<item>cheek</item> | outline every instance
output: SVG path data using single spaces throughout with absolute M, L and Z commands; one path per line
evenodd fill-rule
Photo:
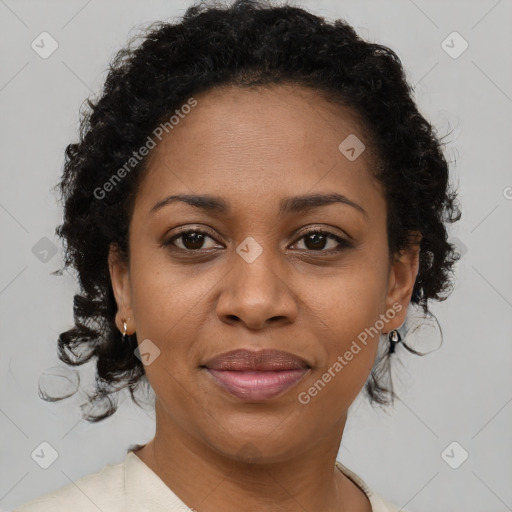
M 374 362 L 380 338 L 378 330 L 374 327 L 378 314 L 375 309 L 375 315 L 370 314 L 372 309 L 368 303 L 361 303 L 359 308 L 352 309 L 348 308 L 326 320 L 331 328 L 330 336 L 323 344 L 326 356 L 318 370 L 318 377 L 328 382 L 334 393 L 347 399 L 349 403 L 355 397 L 366 380 Z
M 386 285 L 386 269 L 374 262 L 361 263 L 359 267 L 351 266 L 336 274 L 317 283 L 315 287 L 309 286 L 307 306 L 311 309 L 307 312 L 314 327 L 315 335 L 324 355 L 318 359 L 319 366 L 314 380 L 321 379 L 329 389 L 326 395 L 332 393 L 348 404 L 357 395 L 366 380 L 375 360 L 380 339 L 380 331 L 385 330 L 382 326 L 381 314 L 384 313 Z
M 327 418 L 347 409 L 362 389 L 374 364 L 380 339 L 379 330 L 374 328 L 381 312 L 381 301 L 375 300 L 378 290 L 371 288 L 351 293 L 351 289 L 346 288 L 343 292 L 337 289 L 335 295 L 324 290 L 323 294 L 317 296 L 316 310 L 311 315 L 311 322 L 315 322 L 313 329 L 317 342 L 318 365 L 308 382 L 298 392 L 304 392 L 302 403 L 314 402 L 319 411 Z M 331 411 L 332 403 L 337 405 Z
M 364 262 L 361 257 L 359 264 L 349 265 L 319 279 L 305 281 L 297 292 L 305 298 L 304 302 L 313 314 L 323 320 L 329 338 L 336 337 L 340 340 L 345 340 L 356 338 L 361 331 L 375 324 L 385 305 L 387 276 L 385 267 L 371 260 Z
M 138 326 L 145 337 L 159 339 L 163 342 L 170 338 L 176 337 L 176 329 L 181 333 L 201 324 L 193 319 L 199 310 L 203 311 L 211 289 L 219 279 L 218 272 L 205 271 L 199 273 L 193 265 L 173 264 L 165 249 L 156 248 L 151 251 L 147 250 L 133 250 L 130 269 L 132 286 L 132 305 Z

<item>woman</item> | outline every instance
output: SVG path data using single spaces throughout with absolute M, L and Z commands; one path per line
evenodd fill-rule
M 67 243 L 66 264 L 77 269 L 82 293 L 74 297 L 75 327 L 59 336 L 60 359 L 75 366 L 97 357 L 98 390 L 91 402 L 109 404 L 107 409 L 86 419 L 98 422 L 116 411 L 111 395 L 127 386 L 132 396 L 139 384 L 150 385 L 155 394 L 156 435 L 148 444 L 131 447 L 124 461 L 19 507 L 18 511 L 100 510 L 295 511 L 387 512 L 400 510 L 368 487 L 361 478 L 336 460 L 350 406 L 363 387 L 371 402 L 386 405 L 394 398 L 388 364 L 406 335 L 401 331 L 411 303 L 428 312 L 428 301 L 443 300 L 457 254 L 447 239 L 445 223 L 459 220 L 455 193 L 450 190 L 448 167 L 432 127 L 417 110 L 397 55 L 386 47 L 365 42 L 342 20 L 330 23 L 299 8 L 239 0 L 230 7 L 191 6 L 179 23 L 153 25 L 139 47 L 122 50 L 112 64 L 102 96 L 83 119 L 80 143 L 68 145 L 61 190 L 65 203 L 64 222 L 56 231 Z

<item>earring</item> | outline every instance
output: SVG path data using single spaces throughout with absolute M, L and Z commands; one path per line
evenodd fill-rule
M 128 341 L 127 328 L 127 324 L 125 319 L 122 320 L 123 325 L 123 329 L 122 338 L 123 343 L 127 343 Z M 129 320 L 131 317 L 127 319 Z
M 395 352 L 395 346 L 401 341 L 401 337 L 399 331 L 395 329 L 395 330 L 390 331 L 389 335 L 389 339 L 390 345 L 389 352 L 390 354 Z

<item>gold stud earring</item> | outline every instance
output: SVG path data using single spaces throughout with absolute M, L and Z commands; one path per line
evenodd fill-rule
M 125 319 L 122 320 L 123 326 L 122 339 L 124 343 L 127 343 L 128 341 L 129 336 L 127 334 L 127 324 Z M 130 320 L 131 318 L 131 317 L 127 319 Z

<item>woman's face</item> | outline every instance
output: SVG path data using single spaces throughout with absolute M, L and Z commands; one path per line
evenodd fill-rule
M 128 318 L 128 333 L 136 332 L 139 345 L 144 342 L 145 371 L 157 398 L 158 422 L 168 424 L 221 453 L 236 459 L 248 442 L 257 447 L 258 455 L 269 461 L 283 460 L 309 449 L 326 436 L 339 441 L 349 407 L 365 383 L 375 358 L 380 334 L 402 325 L 417 273 L 417 253 L 404 253 L 398 261 L 389 264 L 386 225 L 386 204 L 382 191 L 371 176 L 370 146 L 350 110 L 332 106 L 311 90 L 282 85 L 252 90 L 223 87 L 195 97 L 198 104 L 176 124 L 149 155 L 148 171 L 138 192 L 129 231 L 130 263 L 127 269 L 117 262 L 114 251 L 110 255 L 112 281 L 118 306 L 117 325 L 122 330 L 122 318 Z M 240 398 L 218 385 L 204 364 L 213 357 L 240 347 L 256 351 L 267 348 L 286 351 L 305 360 L 309 368 L 298 383 L 270 399 Z M 214 198 L 203 207 L 176 200 L 153 208 L 168 196 L 179 194 Z M 336 195 L 347 197 L 347 202 L 314 201 L 310 206 L 299 197 Z M 315 228 L 327 235 L 307 235 Z

